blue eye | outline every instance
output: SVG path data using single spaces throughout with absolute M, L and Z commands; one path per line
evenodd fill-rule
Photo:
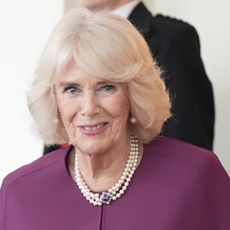
M 100 87 L 97 91 L 108 92 L 112 92 L 117 88 L 113 85 L 104 85 Z
M 80 89 L 75 86 L 69 86 L 63 89 L 65 90 L 62 92 L 66 93 L 71 94 L 79 93 L 80 91 Z

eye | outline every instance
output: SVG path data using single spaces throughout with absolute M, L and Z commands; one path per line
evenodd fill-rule
M 78 87 L 74 86 L 68 86 L 64 88 L 63 93 L 74 94 L 82 92 L 81 91 Z
M 107 84 L 105 85 L 104 85 L 100 87 L 97 89 L 97 93 L 112 93 L 116 90 L 116 86 L 115 85 Z

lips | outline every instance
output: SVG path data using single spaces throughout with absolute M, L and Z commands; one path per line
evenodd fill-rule
M 98 123 L 94 125 L 80 125 L 78 126 L 80 129 L 82 133 L 89 135 L 95 135 L 101 133 L 107 126 L 108 122 L 100 122 L 102 123 Z
M 99 129 L 103 127 L 108 123 L 104 122 L 102 123 L 100 123 L 96 125 L 91 125 L 87 126 L 89 125 L 83 126 L 79 126 L 82 128 L 88 131 L 93 131 Z

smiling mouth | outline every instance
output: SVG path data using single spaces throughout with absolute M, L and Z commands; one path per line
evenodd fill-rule
M 106 124 L 109 124 L 106 122 L 102 122 L 104 123 L 100 123 L 96 125 L 92 125 L 80 126 L 82 128 L 87 131 L 95 131 L 95 130 L 103 128 Z
M 77 126 L 82 130 L 83 133 L 91 135 L 90 134 L 96 135 L 95 134 L 99 133 L 104 130 L 105 127 L 107 126 L 108 122 L 101 122 L 103 123 L 99 123 L 94 125 L 81 125 Z

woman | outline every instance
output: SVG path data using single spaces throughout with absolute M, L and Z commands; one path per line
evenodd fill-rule
M 182 142 L 159 136 L 163 123 L 170 117 L 170 100 L 160 75 L 160 71 L 154 63 L 147 45 L 142 37 L 128 21 L 119 17 L 104 13 L 91 13 L 85 9 L 77 9 L 65 15 L 53 32 L 42 55 L 29 96 L 29 106 L 39 133 L 47 144 L 58 143 L 68 143 L 69 145 L 53 152 L 17 170 L 6 177 L 1 188 L 0 205 L 0 229 L 5 230 L 78 229 L 82 230 L 105 229 L 113 230 L 132 229 L 165 229 L 226 230 L 230 228 L 229 214 L 230 210 L 230 186 L 229 177 L 214 154 L 206 150 Z

